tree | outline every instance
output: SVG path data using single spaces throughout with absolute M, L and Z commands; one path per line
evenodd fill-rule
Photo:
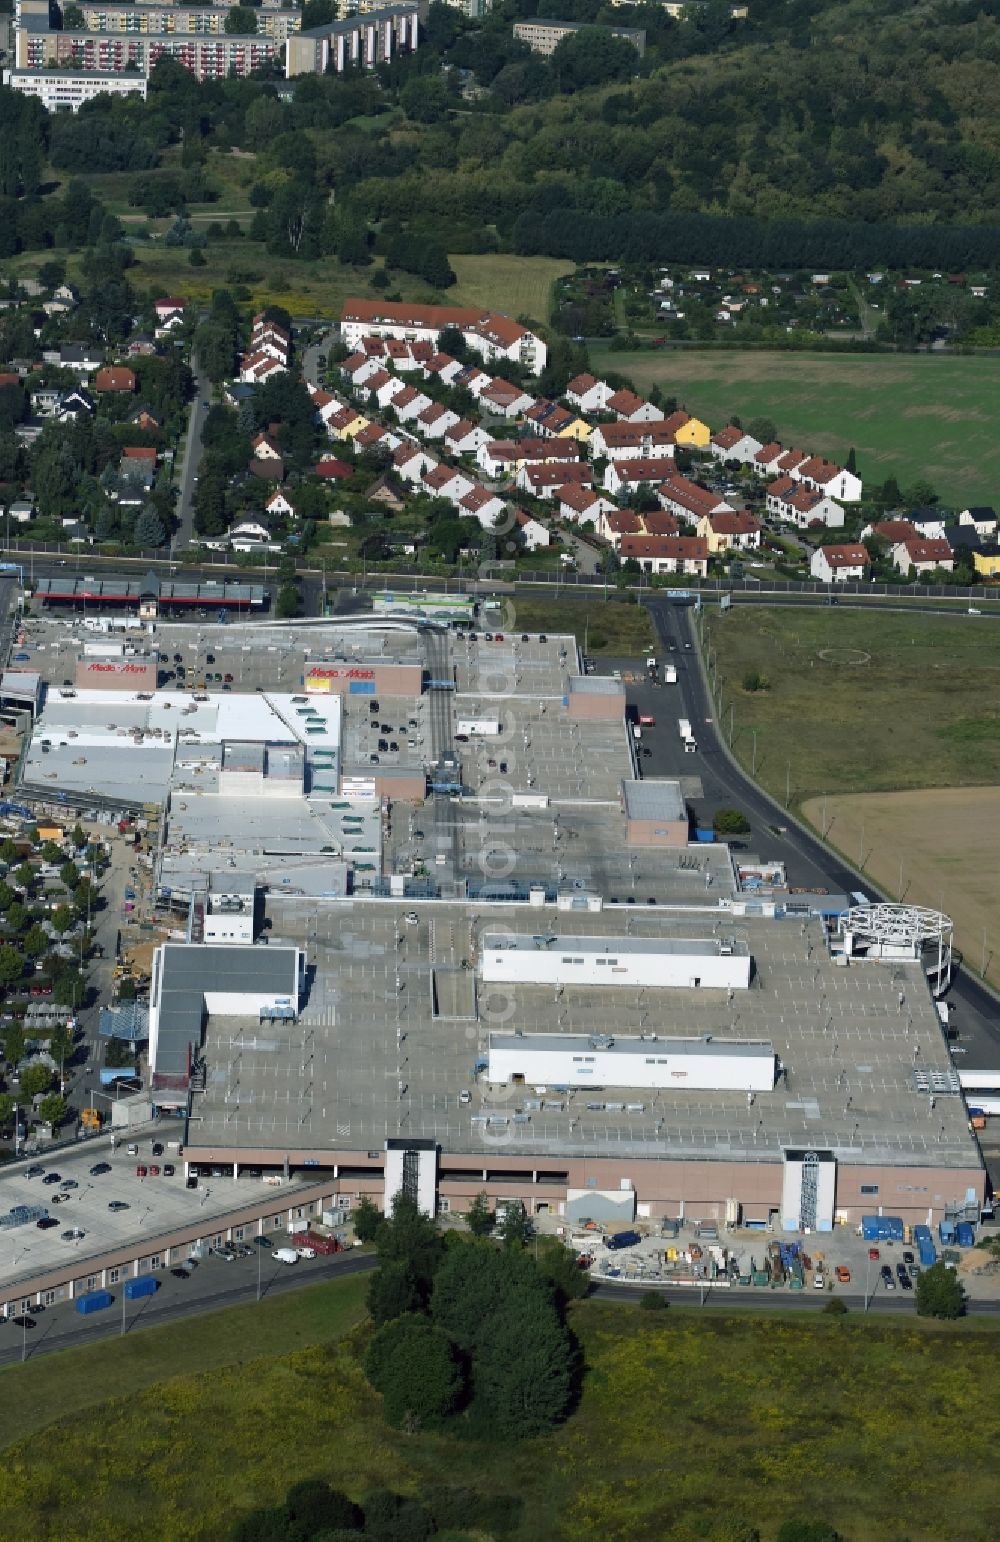
M 83 12 L 79 5 L 70 2 L 63 8 L 62 17 L 62 29 L 67 32 L 81 32 L 86 30 L 86 20 Z
M 391 1425 L 409 1430 L 436 1425 L 455 1409 L 464 1390 L 464 1374 L 454 1348 L 445 1332 L 424 1318 L 414 1314 L 408 1314 L 385 1324 L 374 1336 L 365 1355 L 364 1369 L 369 1382 L 383 1396 L 385 1417 Z
M 73 910 L 66 904 L 60 904 L 51 915 L 51 923 L 55 930 L 61 934 L 65 934 L 74 924 Z
M 280 586 L 278 593 L 276 605 L 276 614 L 279 619 L 291 619 L 301 614 L 301 605 L 298 587 L 294 581 L 287 581 Z
M 856 474 L 857 470 L 856 455 L 855 447 L 851 447 L 848 452 L 845 464 L 845 470 L 852 474 Z
M 53 1084 L 53 1073 L 49 1068 L 43 1065 L 34 1065 L 27 1068 L 20 1077 L 20 1092 L 24 1097 L 32 1099 L 40 1094 L 47 1093 Z
M 519 1201 L 506 1203 L 498 1227 L 498 1232 L 506 1247 L 523 1247 L 533 1234 L 533 1227 L 524 1205 Z
M 470 1208 L 466 1215 L 466 1221 L 471 1234 L 477 1238 L 488 1236 L 494 1229 L 496 1222 L 496 1216 L 491 1208 L 485 1191 L 481 1191 L 474 1199 Z
M 5 1128 L 9 1126 L 13 1118 L 16 1104 L 13 1096 L 7 1092 L 0 1094 L 0 1127 Z
M 916 1302 L 918 1315 L 928 1316 L 941 1319 L 954 1319 L 963 1315 L 965 1308 L 965 1290 L 955 1271 L 941 1260 L 922 1271 L 917 1281 Z
M 373 1243 L 384 1218 L 368 1195 L 362 1197 L 352 1212 L 352 1222 L 355 1235 L 361 1243 Z
M 9 868 L 17 861 L 17 850 L 14 842 L 9 836 L 0 843 L 0 860 Z
M 624 80 L 638 72 L 638 55 L 633 45 L 623 38 L 614 36 L 607 28 L 587 26 L 560 39 L 551 57 L 551 69 L 561 91 L 571 92 L 617 80 Z
M 67 1102 L 59 1093 L 52 1092 L 42 1099 L 38 1106 L 38 1113 L 43 1122 L 55 1128 L 62 1124 L 66 1117 L 67 1111 Z
M 7 1062 L 12 1066 L 16 1067 L 24 1055 L 25 1036 L 22 1029 L 18 1025 L 14 1024 L 7 1028 L 4 1037 L 4 1052 Z
M 423 1295 L 406 1262 L 385 1263 L 371 1275 L 367 1292 L 367 1305 L 369 1314 L 374 1322 L 379 1325 L 410 1313 L 419 1312 L 425 1304 Z
M 522 1439 L 549 1430 L 564 1417 L 570 1404 L 574 1367 L 574 1346 L 553 1305 L 530 1298 L 510 1301 L 492 1317 L 474 1360 L 473 1401 L 470 1410 L 472 1424 L 501 1438 Z
M 443 1240 L 433 1220 L 418 1209 L 416 1202 L 403 1192 L 398 1192 L 393 1201 L 391 1216 L 383 1219 L 377 1230 L 375 1242 L 380 1262 L 402 1262 L 408 1266 L 419 1289 L 428 1291 L 443 1252 Z
M 239 4 L 232 7 L 227 13 L 224 24 L 224 29 L 227 35 L 249 36 L 257 34 L 257 18 L 256 11 L 249 6 Z
M 551 1285 L 557 1303 L 562 1307 L 570 1300 L 579 1299 L 586 1295 L 589 1287 L 588 1273 L 578 1265 L 576 1252 L 566 1247 L 556 1238 L 547 1237 L 539 1240 L 535 1263 L 539 1272 Z
M 49 939 L 41 925 L 35 921 L 28 929 L 21 940 L 21 947 L 25 955 L 30 958 L 38 958 L 47 951 L 49 944 Z
M 157 548 L 164 544 L 166 537 L 166 532 L 162 521 L 154 508 L 148 507 L 141 512 L 136 521 L 133 532 L 133 541 L 135 545 L 144 548 Z
M 23 972 L 23 961 L 21 956 L 13 947 L 3 944 L 0 948 L 0 984 L 8 986 L 20 978 Z
M 752 437 L 758 440 L 763 444 L 769 444 L 777 439 L 777 431 L 775 423 L 770 419 L 764 416 L 756 416 L 749 421 L 746 432 Z
M 297 1532 L 309 1537 L 317 1536 L 335 1530 L 357 1530 L 361 1517 L 360 1510 L 347 1496 L 321 1479 L 309 1479 L 290 1486 L 285 1498 L 285 1513 Z

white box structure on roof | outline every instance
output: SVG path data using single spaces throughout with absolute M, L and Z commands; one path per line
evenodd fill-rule
M 749 987 L 752 961 L 746 942 L 733 938 L 562 936 L 555 934 L 522 934 L 489 932 L 482 941 L 482 976 L 484 983 L 507 983 L 724 989 L 745 989 Z
M 772 1091 L 775 1083 L 775 1055 L 771 1042 L 716 1040 L 709 1036 L 688 1039 L 594 1035 L 494 1033 L 490 1035 L 488 1079 L 491 1084 L 573 1087 L 731 1091 Z

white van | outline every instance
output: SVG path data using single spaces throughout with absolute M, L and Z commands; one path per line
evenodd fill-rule
M 299 1254 L 296 1249 L 284 1247 L 274 1250 L 273 1255 L 275 1260 L 287 1265 L 294 1265 L 299 1260 Z

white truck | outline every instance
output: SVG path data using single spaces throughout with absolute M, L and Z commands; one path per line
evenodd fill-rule
M 679 733 L 684 747 L 685 753 L 694 753 L 697 749 L 697 745 L 692 732 L 690 721 L 682 718 L 678 720 Z
M 675 665 L 669 664 L 664 665 L 664 684 L 677 684 L 677 669 Z

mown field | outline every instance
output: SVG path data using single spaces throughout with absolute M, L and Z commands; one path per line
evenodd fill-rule
M 136 1388 L 135 1379 L 85 1413 L 72 1412 L 6 1447 L 0 1478 L 0 1536 L 48 1542 L 126 1542 L 223 1542 L 237 1515 L 279 1499 L 294 1480 L 323 1475 L 355 1497 L 382 1486 L 432 1499 L 436 1490 L 464 1490 L 475 1518 L 492 1497 L 508 1500 L 509 1524 L 448 1532 L 451 1539 L 507 1535 L 519 1542 L 601 1536 L 607 1542 L 712 1542 L 753 1523 L 768 1542 L 791 1517 L 826 1520 L 851 1541 L 982 1542 L 995 1536 L 993 1458 L 1000 1432 L 1000 1408 L 985 1370 L 997 1344 L 991 1324 L 936 1328 L 909 1318 L 895 1322 L 672 1309 L 662 1314 L 590 1302 L 571 1309 L 586 1363 L 579 1406 L 559 1432 L 509 1449 L 431 1434 L 389 1431 L 358 1367 L 356 1338 L 259 1355 L 250 1332 L 245 1356 L 193 1375 L 185 1344 L 197 1321 L 161 1331 L 180 1351 L 179 1372 Z M 79 1354 L 73 1379 L 88 1366 L 95 1387 L 119 1388 L 121 1366 L 101 1344 Z M 1 1373 L 11 1405 L 38 1365 Z M 298 1316 L 297 1296 L 280 1304 L 290 1322 Z
M 863 862 L 865 871 L 892 897 L 944 910 L 955 922 L 955 940 L 971 973 L 982 973 L 1000 987 L 1000 928 L 997 924 L 996 875 L 1000 866 L 1000 787 L 964 788 L 959 796 L 950 790 L 928 790 L 828 798 L 825 810 L 820 799 L 808 800 L 802 811 L 814 826 L 827 829 L 828 839 L 854 863 Z
M 705 610 L 706 637 L 717 656 L 723 706 L 719 717 L 728 737 L 731 707 L 735 729 L 733 751 L 748 770 L 752 764 L 753 730 L 757 730 L 756 777 L 769 792 L 784 801 L 787 774 L 794 803 L 825 794 L 893 791 L 928 787 L 953 789 L 1000 784 L 1000 629 L 985 617 L 875 612 L 849 609 L 735 606 L 725 616 L 711 606 Z M 768 688 L 752 692 L 744 688 L 745 677 L 756 672 L 766 678 Z
M 930 355 L 798 355 L 760 351 L 676 349 L 633 353 L 592 352 L 594 369 L 616 370 L 631 377 L 641 391 L 655 384 L 717 429 L 738 414 L 745 423 L 756 414 L 773 418 L 782 441 L 842 462 L 851 446 L 856 449 L 859 470 L 866 483 L 880 483 L 893 474 L 902 488 L 919 480 L 930 480 L 947 506 L 994 502 L 1000 471 L 1000 443 L 992 428 L 1000 407 L 1000 357 L 947 358 Z

